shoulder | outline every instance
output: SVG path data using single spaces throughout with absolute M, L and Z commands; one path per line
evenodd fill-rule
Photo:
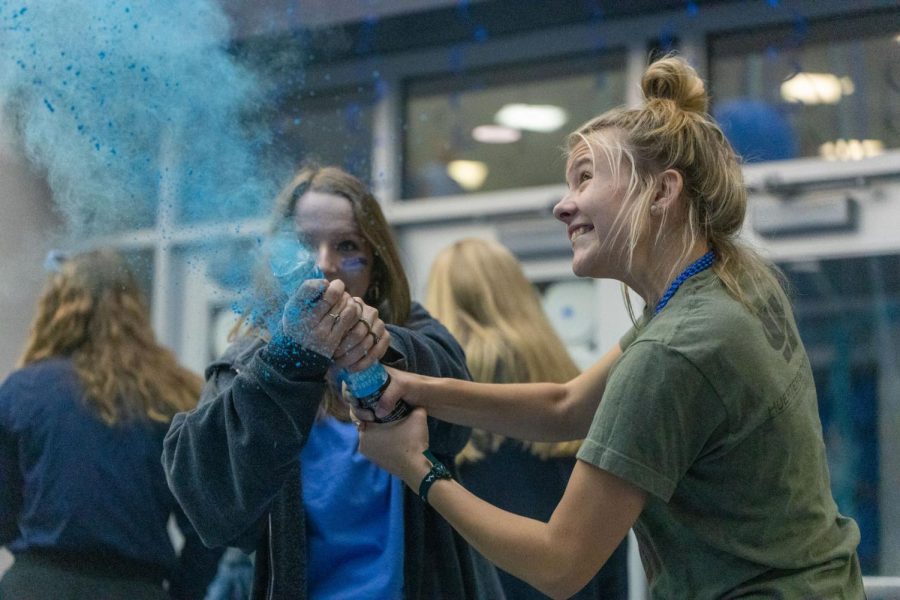
M 0 410 L 4 415 L 19 414 L 24 410 L 27 412 L 40 411 L 69 402 L 80 396 L 81 385 L 73 363 L 68 358 L 52 358 L 33 363 L 19 369 L 10 374 L 0 387 Z
M 442 324 L 435 318 L 420 304 L 415 301 L 411 303 L 409 316 L 403 326 L 404 327 L 414 330 L 429 328 L 437 328 L 446 331 Z
M 450 343 L 456 345 L 456 340 L 448 330 L 421 305 L 416 302 L 412 302 L 410 310 L 410 314 L 406 321 L 401 325 L 388 325 L 389 330 L 394 334 L 398 332 L 402 334 L 404 330 L 425 336 L 439 341 L 443 343 Z
M 753 312 L 744 304 L 729 294 L 722 282 L 710 271 L 701 276 L 687 282 L 684 288 L 662 312 L 651 320 L 637 335 L 636 342 L 653 341 L 672 349 L 696 364 L 706 364 L 720 356 L 743 352 L 756 344 L 764 333 L 764 326 L 758 314 Z M 786 298 L 781 290 L 770 290 L 761 292 L 772 296 L 772 300 L 783 313 L 790 314 L 790 308 Z M 761 306 L 770 300 L 759 297 L 752 304 Z
M 388 325 L 391 336 L 391 347 L 383 360 L 388 365 L 422 374 L 438 376 L 446 376 L 469 379 L 464 352 L 458 342 L 447 329 L 418 303 L 412 303 L 409 319 L 402 326 Z
M 11 373 L 3 383 L 1 389 L 5 392 L 35 388 L 46 388 L 57 384 L 61 381 L 77 381 L 77 374 L 71 360 L 67 358 L 50 358 L 27 365 Z

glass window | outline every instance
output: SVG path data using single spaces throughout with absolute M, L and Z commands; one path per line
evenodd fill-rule
M 251 291 L 260 259 L 263 240 L 255 237 L 250 239 L 205 245 L 192 250 L 196 254 L 204 257 L 206 262 L 206 274 L 223 293 L 237 295 Z
M 301 88 L 284 96 L 272 121 L 274 139 L 269 159 L 276 163 L 286 163 L 289 171 L 306 161 L 313 161 L 322 165 L 337 165 L 365 181 L 371 181 L 371 169 L 373 138 L 373 116 L 376 97 L 374 90 L 362 87 L 353 87 L 322 92 Z
M 186 223 L 233 221 L 237 219 L 267 216 L 276 195 L 301 164 L 311 162 L 322 165 L 337 165 L 367 182 L 371 180 L 371 163 L 374 92 L 361 86 L 324 92 L 297 87 L 293 87 L 276 98 L 268 110 L 263 111 L 247 124 L 248 137 L 237 140 L 237 147 L 223 150 L 223 164 L 245 164 L 247 160 L 259 160 L 252 173 L 222 171 L 201 178 L 192 173 L 183 174 L 180 181 L 181 207 L 179 222 Z M 209 191 L 223 189 L 234 197 L 211 199 Z
M 859 159 L 900 147 L 900 28 L 887 26 L 891 20 L 898 24 L 900 12 L 895 9 L 881 13 L 815 22 L 798 17 L 793 23 L 768 29 L 717 35 L 710 40 L 710 77 L 714 114 L 737 150 L 748 162 L 806 157 L 820 157 L 831 160 Z
M 153 285 L 155 269 L 154 262 L 154 250 L 151 248 L 142 248 L 140 249 L 119 250 L 119 251 L 128 264 L 136 279 L 148 307 L 151 307 L 153 292 Z
M 404 116 L 404 198 L 421 198 L 561 183 L 563 179 L 564 162 L 561 150 L 565 134 L 600 112 L 625 102 L 625 53 L 609 52 L 603 54 L 522 64 L 481 72 L 446 75 L 409 81 L 405 89 Z
M 893 480 L 900 469 L 900 460 L 887 449 L 891 446 L 878 432 L 887 430 L 880 422 L 895 422 L 900 415 L 900 381 L 895 374 L 898 368 L 896 350 L 900 343 L 900 255 L 878 256 L 782 264 L 792 289 L 796 321 L 812 364 L 834 497 L 842 514 L 852 517 L 860 526 L 861 538 L 858 553 L 864 575 L 895 574 L 882 572 L 886 557 L 883 548 L 895 546 L 885 536 L 895 539 L 900 532 L 890 531 L 883 524 L 897 521 L 898 492 L 882 485 L 884 479 Z

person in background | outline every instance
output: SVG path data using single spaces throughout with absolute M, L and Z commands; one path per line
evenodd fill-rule
M 569 190 L 553 210 L 565 225 L 573 250 L 573 270 L 576 276 L 619 279 L 643 298 L 646 307 L 633 328 L 599 362 L 568 383 L 489 384 L 429 378 L 397 371 L 375 414 L 390 410 L 398 398 L 419 407 L 401 423 L 361 425 L 360 451 L 414 487 L 486 558 L 555 598 L 567 598 L 583 587 L 598 571 L 633 526 L 653 598 L 865 598 L 857 551 L 860 535 L 855 521 L 841 515 L 832 497 L 812 370 L 776 270 L 737 238 L 746 212 L 747 195 L 739 160 L 708 111 L 708 98 L 702 80 L 683 58 L 667 56 L 649 65 L 641 79 L 645 102 L 639 107 L 614 109 L 591 120 L 569 136 L 565 179 Z M 512 514 L 482 501 L 449 478 L 423 451 L 428 445 L 424 411 L 435 417 L 521 439 L 549 441 L 585 438 L 564 495 L 547 523 Z
M 537 292 L 510 251 L 498 242 L 473 238 L 456 242 L 439 253 L 432 264 L 427 290 L 426 306 L 462 344 L 473 381 L 492 383 L 565 382 L 576 377 L 579 371 L 543 310 Z M 507 511 L 546 522 L 561 499 L 575 462 L 580 440 L 553 443 L 525 442 L 475 428 L 469 442 L 457 458 L 460 482 L 480 498 Z M 576 600 L 627 600 L 627 544 L 623 543 L 591 582 L 572 597 Z M 519 579 L 500 570 L 499 574 L 507 597 L 519 600 L 539 600 L 547 596 Z
M 16 560 L 0 582 L 0 597 L 19 600 L 103 598 L 113 600 L 202 599 L 221 552 L 206 549 L 183 515 L 168 487 L 160 460 L 163 439 L 173 414 L 193 408 L 200 394 L 201 379 L 178 364 L 174 355 L 156 342 L 139 286 L 123 258 L 111 250 L 94 250 L 50 262 L 58 270 L 51 275 L 39 299 L 30 335 L 17 368 L 0 387 L 0 545 L 7 545 Z M 172 513 L 176 516 L 185 540 L 180 554 L 176 554 L 167 526 Z
M 392 476 L 358 453 L 356 430 L 334 376 L 337 369 L 361 371 L 379 360 L 395 367 L 433 376 L 468 378 L 463 351 L 446 329 L 410 298 L 409 286 L 391 231 L 377 202 L 361 181 L 338 168 L 302 168 L 278 198 L 273 233 L 289 231 L 311 248 L 325 279 L 307 279 L 291 297 L 273 303 L 276 309 L 261 309 L 220 359 L 211 363 L 198 409 L 177 415 L 166 438 L 163 457 L 170 486 L 205 542 L 211 546 L 233 546 L 255 552 L 254 598 L 297 600 L 337 598 L 430 600 L 436 598 L 475 599 L 503 597 L 494 568 L 477 556 L 447 522 Z M 470 429 L 430 419 L 427 423 L 434 453 L 450 464 L 469 438 Z

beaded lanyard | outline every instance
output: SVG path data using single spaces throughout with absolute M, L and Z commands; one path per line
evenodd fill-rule
M 715 254 L 713 250 L 709 250 L 708 252 L 691 264 L 674 280 L 655 306 L 654 316 L 660 312 L 666 305 L 682 284 L 689 278 L 709 268 L 715 262 Z

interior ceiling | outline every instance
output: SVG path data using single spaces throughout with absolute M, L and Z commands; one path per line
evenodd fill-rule
M 328 27 L 348 23 L 387 18 L 403 14 L 416 13 L 465 4 L 480 2 L 484 0 L 399 0 L 258 0 L 254 2 L 243 0 L 220 0 L 225 11 L 231 17 L 236 39 L 282 33 L 298 29 Z
M 636 15 L 688 10 L 688 4 L 693 7 L 739 1 L 735 0 L 696 0 L 690 3 L 679 0 L 554 0 L 550 11 L 546 0 L 260 0 L 250 3 L 245 0 L 219 0 L 233 23 L 233 36 L 237 47 L 249 45 L 258 50 L 283 50 L 295 43 L 305 41 L 316 48 L 316 55 L 310 62 L 328 62 L 459 43 L 581 23 L 603 22 Z

